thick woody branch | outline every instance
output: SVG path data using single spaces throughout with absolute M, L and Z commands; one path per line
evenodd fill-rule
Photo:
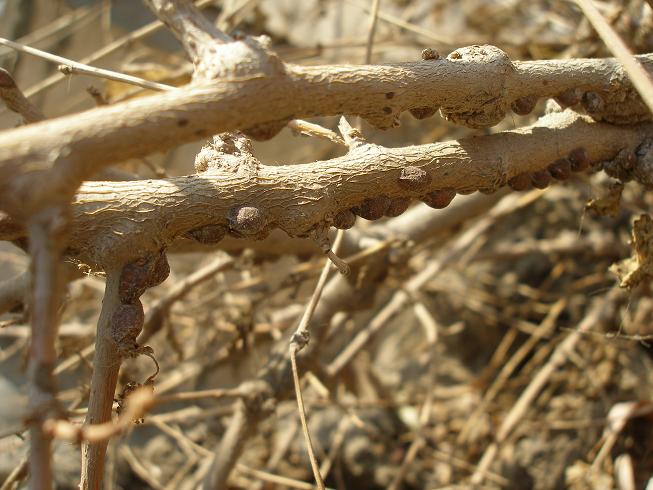
M 28 214 L 39 199 L 33 188 L 40 188 L 40 195 L 73 193 L 77 185 L 101 168 L 114 162 L 172 148 L 182 143 L 203 138 L 218 132 L 249 129 L 249 133 L 263 139 L 273 136 L 291 119 L 336 114 L 360 115 L 379 127 L 393 127 L 400 112 L 410 110 L 419 117 L 428 116 L 440 108 L 443 115 L 454 122 L 474 127 L 490 126 L 499 122 L 511 106 L 516 112 L 529 112 L 538 97 L 560 96 L 565 103 L 577 103 L 582 92 L 585 105 L 599 118 L 618 120 L 617 113 L 625 114 L 621 122 L 632 122 L 648 118 L 649 114 L 614 59 L 586 59 L 521 62 L 512 63 L 500 49 L 490 46 L 460 48 L 445 59 L 429 56 L 425 60 L 394 65 L 301 67 L 282 63 L 268 48 L 265 39 L 246 38 L 219 46 L 223 51 L 216 58 L 242 60 L 224 76 L 195 86 L 92 110 L 0 133 L 0 207 L 16 214 Z M 651 55 L 638 57 L 647 69 L 651 70 Z
M 354 213 L 369 219 L 401 214 L 410 198 L 422 199 L 433 207 L 445 207 L 456 193 L 468 193 L 478 190 L 493 191 L 509 182 L 515 189 L 544 184 L 553 177 L 564 179 L 570 175 L 570 162 L 566 157 L 584 149 L 581 168 L 613 157 L 622 149 L 634 150 L 653 130 L 650 124 L 626 127 L 597 123 L 569 111 L 545 116 L 533 126 L 498 134 L 427 145 L 392 149 L 364 143 L 340 158 L 303 165 L 269 166 L 261 165 L 230 167 L 228 158 L 213 147 L 206 147 L 199 157 L 213 159 L 211 169 L 197 175 L 172 179 L 124 182 L 88 182 L 82 186 L 73 203 L 73 218 L 68 244 L 68 254 L 88 264 L 101 267 L 133 259 L 133 253 L 154 252 L 171 243 L 176 237 L 185 236 L 201 243 L 218 243 L 226 234 L 251 239 L 262 239 L 270 229 L 279 228 L 293 236 L 312 236 L 331 226 L 345 228 L 353 225 Z

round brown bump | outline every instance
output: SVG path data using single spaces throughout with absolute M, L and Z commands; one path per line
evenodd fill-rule
M 526 97 L 521 97 L 513 101 L 511 105 L 511 108 L 514 113 L 520 115 L 527 115 L 531 113 L 537 104 L 538 98 L 534 96 L 524 96 Z
M 184 118 L 181 118 L 177 121 L 177 125 L 180 127 L 184 127 L 188 125 L 189 121 L 189 120 Z
M 259 234 L 263 231 L 266 224 L 264 215 L 259 208 L 252 206 L 242 206 L 240 207 L 232 208 L 228 216 L 229 225 L 231 230 L 238 235 L 243 236 L 254 236 Z
M 148 281 L 147 288 L 156 286 L 162 283 L 166 280 L 169 275 L 170 271 L 170 267 L 164 250 L 162 250 L 154 259 Z
M 400 173 L 398 181 L 400 187 L 406 190 L 413 191 L 419 191 L 424 189 L 430 185 L 432 179 L 428 173 L 419 167 L 409 166 L 403 168 Z
M 395 93 L 391 91 L 385 94 L 385 97 L 388 99 L 392 99 L 394 97 Z
M 0 68 L 0 87 L 5 88 L 15 88 L 16 86 L 15 82 L 13 78 L 8 71 L 2 68 Z
M 439 53 L 435 50 L 431 48 L 425 48 L 421 53 L 421 58 L 424 60 L 436 60 L 440 58 L 440 57 Z
M 333 226 L 338 229 L 348 229 L 354 226 L 356 219 L 356 215 L 352 211 L 348 210 L 344 210 L 339 212 L 334 216 L 333 221 Z
M 573 150 L 569 153 L 568 158 L 571 163 L 571 170 L 575 172 L 579 172 L 585 170 L 590 167 L 590 162 L 586 152 L 583 148 L 578 148 Z
M 449 54 L 448 58 L 451 59 L 461 59 L 462 57 L 461 53 L 457 51 L 453 51 L 453 52 Z
M 583 94 L 581 101 L 581 105 L 585 110 L 588 114 L 597 113 L 603 111 L 605 103 L 602 97 L 599 93 L 590 91 Z
M 531 174 L 531 182 L 535 188 L 542 189 L 546 188 L 550 184 L 551 178 L 551 174 L 547 170 L 537 171 Z
M 456 195 L 456 191 L 452 189 L 444 189 L 442 190 L 434 191 L 420 198 L 424 203 L 430 207 L 437 209 L 441 209 L 447 207 L 451 202 Z
M 508 180 L 508 184 L 513 190 L 518 191 L 528 190 L 531 186 L 531 173 L 522 173 L 515 176 Z
M 395 217 L 400 215 L 404 213 L 408 208 L 411 200 L 408 198 L 391 198 L 388 207 L 385 213 L 385 216 L 390 217 Z
M 392 109 L 390 107 L 386 106 L 384 107 L 382 108 L 384 109 L 382 109 L 385 114 L 390 114 L 392 113 Z
M 225 226 L 216 224 L 211 224 L 193 229 L 186 233 L 187 237 L 203 244 L 214 244 L 220 242 L 225 237 L 227 230 Z
M 549 164 L 548 170 L 552 177 L 557 180 L 565 180 L 570 177 L 571 173 L 571 162 L 566 158 L 556 160 L 556 161 L 550 165 Z
M 420 120 L 425 119 L 431 117 L 435 115 L 439 108 L 435 107 L 419 107 L 417 108 L 413 108 L 409 110 L 409 111 L 414 118 Z
M 615 163 L 617 163 L 622 169 L 627 170 L 631 170 L 635 165 L 637 161 L 637 157 L 635 153 L 628 149 L 621 149 L 617 155 L 614 159 Z
M 564 108 L 571 107 L 577 104 L 581 101 L 581 97 L 582 93 L 579 89 L 569 89 L 561 93 L 554 98 L 559 105 Z
M 110 325 L 110 333 L 111 337 L 118 346 L 122 348 L 129 348 L 135 346 L 136 340 L 142 329 L 144 322 L 144 314 L 143 307 L 140 301 L 136 300 L 135 304 L 121 304 L 115 310 L 111 318 Z
M 142 294 L 150 287 L 156 286 L 165 280 L 168 276 L 170 270 L 165 253 L 162 249 L 158 254 L 144 257 L 138 259 L 125 265 L 122 270 L 119 281 L 119 297 L 122 304 L 130 304 L 135 303 Z
M 352 212 L 365 219 L 370 220 L 377 220 L 384 216 L 388 208 L 390 201 L 386 196 L 378 196 L 380 197 L 369 198 L 365 199 L 359 206 L 352 208 Z

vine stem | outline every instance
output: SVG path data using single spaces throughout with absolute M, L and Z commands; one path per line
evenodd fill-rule
M 121 268 L 107 271 L 105 293 L 103 299 L 101 312 L 98 320 L 96 338 L 96 351 L 90 389 L 88 411 L 85 424 L 101 424 L 111 420 L 111 413 L 121 360 L 117 347 L 110 334 L 110 324 L 113 313 L 120 304 L 119 293 L 119 288 Z M 80 490 L 99 490 L 103 479 L 105 458 L 108 440 L 103 440 L 98 442 L 82 444 L 82 462 Z

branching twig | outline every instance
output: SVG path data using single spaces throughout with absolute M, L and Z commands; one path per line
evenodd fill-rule
M 400 112 L 411 109 L 420 116 L 434 113 L 438 106 L 452 122 L 476 127 L 498 124 L 512 104 L 517 111 L 531 110 L 533 97 L 553 97 L 571 89 L 604 93 L 615 99 L 594 110 L 603 118 L 619 117 L 631 122 L 651 117 L 646 107 L 634 99 L 624 106 L 622 93 L 614 93 L 615 78 L 620 76 L 619 64 L 615 59 L 538 61 L 511 63 L 502 51 L 490 46 L 463 48 L 450 54 L 448 59 L 429 59 L 418 62 L 379 66 L 303 67 L 283 64 L 268 50 L 265 42 L 248 38 L 225 45 L 225 52 L 242 54 L 240 71 L 207 83 L 89 111 L 3 132 L 0 137 L 0 208 L 21 209 L 15 199 L 23 206 L 38 198 L 29 194 L 16 197 L 15 188 L 28 169 L 33 174 L 36 169 L 54 172 L 38 184 L 42 194 L 60 193 L 63 182 L 55 175 L 66 174 L 65 185 L 74 189 L 80 182 L 110 163 L 166 149 L 219 132 L 247 129 L 261 138 L 273 137 L 290 119 L 344 113 L 360 115 L 379 127 L 393 127 Z M 650 55 L 637 58 L 650 68 Z M 628 91 L 629 83 L 625 78 L 623 86 Z M 52 159 L 42 160 L 41 155 L 50 155 Z M 530 104 L 518 103 L 526 97 Z
M 330 258 L 325 264 L 314 291 L 308 303 L 296 330 L 290 339 L 289 354 L 292 368 L 292 372 L 299 414 L 311 466 L 317 486 L 320 490 L 324 490 L 325 485 L 319 470 L 319 464 L 315 455 L 307 422 L 296 358 L 297 353 L 303 349 L 308 343 L 310 338 L 309 327 L 310 322 L 327 280 L 332 264 Z M 344 232 L 340 230 L 332 248 L 333 254 L 337 253 Z

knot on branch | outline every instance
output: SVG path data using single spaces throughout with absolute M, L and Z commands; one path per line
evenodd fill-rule
M 284 64 L 275 52 L 271 50 L 271 39 L 267 36 L 252 37 L 248 36 L 226 43 L 219 41 L 205 46 L 201 56 L 196 62 L 194 73 L 194 79 L 199 81 L 212 80 L 231 80 L 236 81 L 262 77 L 276 77 L 285 75 L 286 70 Z
M 157 253 L 140 258 L 125 265 L 122 270 L 119 285 L 119 297 L 122 304 L 134 304 L 146 289 L 159 285 L 168 277 L 170 270 L 165 251 L 162 250 Z
M 141 302 L 137 299 L 131 304 L 122 304 L 117 307 L 111 318 L 110 329 L 111 337 L 116 345 L 121 357 L 132 357 L 132 353 L 138 350 L 138 345 L 136 340 L 142 329 L 144 322 L 144 310 Z
M 598 92 L 592 91 L 585 92 L 581 98 L 581 105 L 585 112 L 595 120 L 618 124 L 633 124 L 652 120 L 653 116 L 620 66 L 610 80 L 611 90 Z
M 267 219 L 264 212 L 260 208 L 253 206 L 240 206 L 232 209 L 228 216 L 228 220 L 230 229 L 235 236 L 260 239 L 265 238 L 268 228 Z
M 611 160 L 603 162 L 603 170 L 610 176 L 623 182 L 627 182 L 633 180 L 648 188 L 653 188 L 653 138 L 647 138 L 642 143 L 634 152 L 626 148 L 619 151 L 615 157 Z
M 507 106 L 504 95 L 506 83 L 515 71 L 514 66 L 506 53 L 497 47 L 489 45 L 473 45 L 455 50 L 446 58 L 450 63 L 455 64 L 457 69 L 470 72 L 470 84 L 479 88 L 469 91 L 470 95 L 465 105 L 468 109 L 459 105 L 450 107 L 442 106 L 440 110 L 443 117 L 454 123 L 474 128 L 482 128 L 496 125 L 505 117 Z M 478 64 L 485 65 L 485 76 L 478 80 Z
M 194 164 L 195 168 L 198 173 L 216 170 L 238 174 L 242 174 L 255 176 L 260 162 L 254 157 L 251 143 L 246 136 L 238 132 L 233 133 L 223 133 L 214 136 L 212 142 L 204 145 L 196 157 Z

